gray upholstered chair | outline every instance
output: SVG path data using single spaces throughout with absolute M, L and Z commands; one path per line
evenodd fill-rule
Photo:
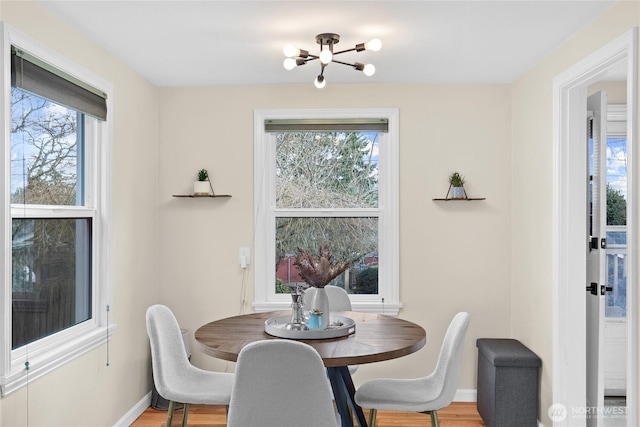
M 377 410 L 390 410 L 412 412 L 430 413 L 433 427 L 438 427 L 437 410 L 449 406 L 453 400 L 456 392 L 463 351 L 464 341 L 470 318 L 469 313 L 461 312 L 454 317 L 447 330 L 440 352 L 436 368 L 430 375 L 416 379 L 376 379 L 365 382 L 357 390 L 355 396 L 356 403 L 362 407 L 371 409 L 369 423 L 370 427 L 374 427 Z
M 237 361 L 234 386 L 229 408 L 228 427 L 280 426 L 284 427 L 293 426 L 338 427 L 340 418 L 333 406 L 333 395 L 326 379 L 326 374 L 322 359 L 314 348 L 301 342 L 288 340 L 271 339 L 250 343 L 240 351 Z
M 168 307 L 161 305 L 153 305 L 147 309 L 146 317 L 147 329 L 150 340 L 154 381 L 159 394 L 169 401 L 169 406 L 166 425 L 170 426 L 172 421 L 175 403 L 184 403 L 183 426 L 187 425 L 189 404 L 229 405 L 234 378 L 234 374 L 212 372 L 200 369 L 189 363 L 180 328 L 174 315 Z

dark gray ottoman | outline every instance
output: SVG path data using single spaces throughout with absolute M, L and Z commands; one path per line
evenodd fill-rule
M 483 338 L 477 340 L 478 356 L 477 409 L 483 420 L 488 427 L 537 427 L 538 390 L 538 370 L 542 363 L 538 356 L 520 342 L 514 339 L 495 339 Z

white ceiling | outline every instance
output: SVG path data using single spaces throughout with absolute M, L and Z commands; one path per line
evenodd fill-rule
M 384 43 L 380 52 L 345 53 L 338 58 L 346 62 L 372 62 L 378 70 L 372 78 L 343 65 L 331 64 L 325 72 L 326 82 L 372 82 L 383 83 L 406 82 L 458 82 L 511 83 L 615 2 L 607 0 L 463 1 L 278 1 L 259 0 L 249 1 L 98 1 L 40 0 L 43 6 L 112 53 L 157 86 L 311 83 L 321 69 L 317 62 L 288 71 L 283 68 L 282 47 L 288 43 L 317 54 L 316 34 L 330 32 L 339 34 L 342 38 L 335 50 L 343 50 L 378 36 Z

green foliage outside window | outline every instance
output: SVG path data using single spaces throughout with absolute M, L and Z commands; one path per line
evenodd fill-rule
M 378 268 L 367 268 L 359 273 L 356 280 L 356 288 L 354 293 L 361 294 L 376 294 L 378 291 Z
M 607 225 L 626 225 L 626 200 L 619 190 L 613 188 L 607 183 Z

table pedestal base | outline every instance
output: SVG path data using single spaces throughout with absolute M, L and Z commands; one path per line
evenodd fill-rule
M 327 367 L 327 373 L 330 381 L 338 411 L 341 417 L 341 423 L 342 427 L 353 427 L 353 422 L 349 408 L 350 407 L 356 420 L 358 427 L 367 427 L 367 423 L 362 408 L 356 404 L 354 399 L 355 389 L 350 373 L 346 365 L 341 367 Z

